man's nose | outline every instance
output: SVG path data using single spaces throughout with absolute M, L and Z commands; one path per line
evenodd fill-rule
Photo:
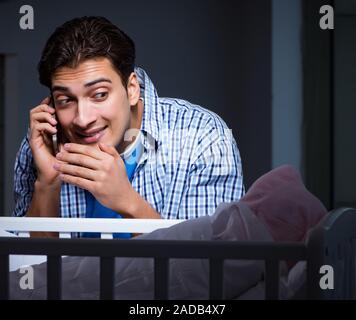
M 91 124 L 97 120 L 96 114 L 94 108 L 91 107 L 90 104 L 84 101 L 78 101 L 78 103 L 76 115 L 73 121 L 74 124 L 79 127 L 84 128 L 88 127 Z

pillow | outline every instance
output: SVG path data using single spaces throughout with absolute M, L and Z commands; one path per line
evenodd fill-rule
M 323 216 L 327 213 L 326 209 L 319 199 L 318 199 L 306 189 L 298 172 L 291 166 L 285 165 L 271 171 L 261 177 L 254 183 L 240 202 L 246 204 L 265 225 L 270 233 L 273 239 L 278 242 L 300 242 L 305 240 L 308 230 L 317 224 Z

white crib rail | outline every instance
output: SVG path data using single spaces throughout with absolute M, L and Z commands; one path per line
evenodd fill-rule
M 161 228 L 167 228 L 185 220 L 146 219 L 128 219 L 86 218 L 47 218 L 21 217 L 0 217 L 0 230 L 7 231 L 15 231 L 19 233 L 19 236 L 29 236 L 29 232 L 58 232 L 62 238 L 69 238 L 72 232 L 90 232 L 101 233 L 101 238 L 112 238 L 112 233 L 148 233 Z
M 16 236 L 7 231 L 16 231 L 20 237 L 29 237 L 29 232 L 58 232 L 61 238 L 71 238 L 71 233 L 80 232 L 91 232 L 100 233 L 102 239 L 113 239 L 113 233 L 148 233 L 157 229 L 166 228 L 181 222 L 185 220 L 144 219 L 120 219 L 92 218 L 88 219 L 84 218 L 47 218 L 13 217 L 0 217 L 0 236 Z M 47 256 L 34 256 L 10 255 L 10 271 L 16 270 L 24 266 L 38 264 L 47 261 Z

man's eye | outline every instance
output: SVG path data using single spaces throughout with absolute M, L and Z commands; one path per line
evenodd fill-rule
M 62 106 L 65 105 L 69 104 L 72 100 L 73 99 L 67 98 L 65 99 L 57 99 L 56 101 L 56 105 Z
M 106 98 L 108 94 L 108 92 L 99 92 L 95 94 L 94 97 L 95 99 L 102 100 Z

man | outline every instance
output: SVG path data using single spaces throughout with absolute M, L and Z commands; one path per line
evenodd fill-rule
M 135 67 L 135 48 L 133 40 L 103 17 L 83 17 L 69 21 L 57 29 L 47 42 L 38 67 L 41 83 L 49 88 L 51 94 L 30 112 L 30 131 L 22 143 L 15 163 L 15 216 L 77 217 L 112 216 L 131 218 L 150 218 L 189 219 L 212 214 L 220 203 L 238 200 L 244 193 L 240 155 L 235 141 L 225 123 L 215 114 L 203 108 L 182 100 L 167 98 L 159 98 L 152 82 L 143 70 Z M 51 137 L 57 134 L 60 152 L 55 154 Z

